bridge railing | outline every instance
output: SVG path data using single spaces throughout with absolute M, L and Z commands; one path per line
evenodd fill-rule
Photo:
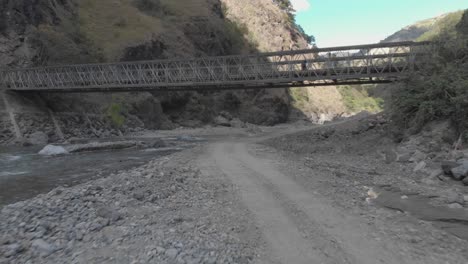
M 300 81 L 343 80 L 366 78 L 400 78 L 418 68 L 422 58 L 431 54 L 431 43 L 425 42 L 401 42 L 395 43 L 377 44 L 317 49 L 297 50 L 234 56 L 207 57 L 184 59 L 144 61 L 115 63 L 71 65 L 18 69 L 6 69 L 0 71 L 0 86 L 7 89 L 18 90 L 56 90 L 91 89 L 104 90 L 110 88 L 141 88 L 150 87 L 170 89 L 174 87 L 179 87 L 229 85 L 248 85 L 287 83 Z

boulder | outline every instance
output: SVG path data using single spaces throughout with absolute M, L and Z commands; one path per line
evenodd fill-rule
M 451 174 L 454 179 L 458 180 L 462 180 L 468 176 L 468 161 L 466 161 L 457 167 L 451 169 Z
M 447 203 L 451 204 L 452 203 L 464 204 L 464 200 L 463 195 L 459 194 L 456 190 L 451 190 L 447 195 Z
M 454 151 L 449 154 L 452 156 L 456 161 L 457 159 L 457 161 L 465 158 L 465 153 L 461 151 Z
M 54 245 L 50 244 L 45 241 L 41 239 L 35 239 L 31 244 L 32 249 L 36 251 L 41 255 L 43 256 L 47 256 L 51 254 L 56 251 L 56 247 Z
M 398 155 L 394 150 L 390 148 L 386 148 L 384 151 L 385 162 L 388 164 L 389 164 L 397 160 L 398 156 Z
M 5 257 L 11 257 L 16 255 L 24 250 L 24 248 L 21 244 L 17 243 L 13 243 L 15 244 L 6 245 L 5 247 L 5 251 L 4 253 Z
M 395 159 L 399 162 L 404 163 L 410 162 L 411 154 L 412 153 L 407 152 L 405 153 L 398 154 L 397 159 Z
M 415 172 L 417 172 L 423 170 L 426 166 L 427 165 L 426 162 L 422 161 L 418 163 L 413 170 Z
M 214 120 L 214 122 L 215 124 L 220 126 L 231 127 L 231 125 L 230 121 L 226 118 L 222 116 L 217 116 Z
M 96 215 L 105 219 L 108 219 L 111 223 L 115 223 L 116 222 L 122 218 L 122 215 L 116 210 L 110 207 L 107 207 L 103 205 L 99 205 L 96 210 Z
M 250 134 L 258 134 L 263 132 L 261 128 L 255 125 L 249 124 L 247 124 L 247 127 L 246 132 Z
M 444 174 L 444 172 L 440 169 L 434 169 L 436 170 L 432 170 L 429 174 L 429 177 L 432 179 L 438 178 L 440 176 Z
M 48 145 L 42 149 L 39 153 L 41 155 L 47 156 L 51 156 L 67 154 L 69 153 L 64 147 L 60 146 L 50 145 Z
M 415 151 L 415 152 L 409 160 L 409 161 L 414 162 L 418 162 L 422 161 L 426 159 L 427 155 L 422 152 L 418 150 Z
M 149 143 L 148 147 L 149 146 L 151 148 L 162 148 L 167 147 L 167 145 L 163 140 L 159 139 L 155 139 L 153 142 Z
M 43 132 L 39 131 L 38 131 L 29 135 L 29 136 L 26 142 L 32 145 L 47 145 L 49 138 L 47 134 Z
M 443 172 L 447 175 L 451 175 L 451 170 L 456 167 L 460 166 L 461 165 L 456 162 L 450 161 L 443 161 L 441 165 Z
M 227 118 L 225 119 L 232 120 L 233 118 L 232 116 L 229 112 L 225 111 L 221 111 L 219 115 L 222 117 Z
M 457 203 L 453 203 L 446 205 L 451 209 L 462 209 L 463 207 L 461 204 Z
M 244 122 L 237 118 L 235 118 L 230 121 L 230 123 L 231 127 L 240 128 L 245 128 L 246 126 L 245 122 Z

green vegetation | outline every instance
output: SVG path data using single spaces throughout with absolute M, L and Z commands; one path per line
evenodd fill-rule
M 226 54 L 240 53 L 254 50 L 257 46 L 256 39 L 249 31 L 246 26 L 237 24 L 231 21 L 219 19 L 212 16 L 212 7 L 203 0 L 103 0 L 79 0 L 77 4 L 77 12 L 72 16 L 60 18 L 60 24 L 43 24 L 39 26 L 34 37 L 28 40 L 35 46 L 43 48 L 35 63 L 39 65 L 45 64 L 82 63 L 93 62 L 116 61 L 122 59 L 129 47 L 134 47 L 146 44 L 155 39 L 178 51 L 191 50 L 187 44 L 202 42 L 204 36 L 199 36 L 200 39 L 189 39 L 193 36 L 186 31 L 187 23 L 194 17 L 214 19 L 210 23 L 210 27 L 194 34 L 195 38 L 200 34 L 213 35 L 220 44 L 216 51 Z M 207 47 L 207 54 L 211 50 Z
M 405 84 L 393 91 L 390 103 L 390 111 L 392 115 L 392 119 L 398 127 L 408 129 L 413 133 L 419 132 L 427 123 L 436 120 L 450 119 L 455 127 L 461 135 L 465 135 L 468 127 L 468 40 L 467 30 L 468 20 L 468 9 L 458 26 L 453 25 L 451 29 L 443 30 L 436 36 L 432 38 L 435 42 L 439 44 L 435 53 L 428 63 L 427 67 L 413 75 L 406 85 Z
M 436 39 L 442 34 L 449 39 L 453 38 L 457 35 L 456 26 L 460 21 L 464 12 L 465 11 L 457 11 L 459 12 L 450 13 L 448 14 L 432 25 L 428 26 L 430 29 L 418 38 L 417 37 L 417 41 L 423 41 Z
M 44 25 L 39 25 L 33 36 L 28 40 L 33 46 L 40 47 L 40 54 L 34 63 L 37 65 L 51 65 L 64 64 L 72 62 L 76 63 L 99 62 L 103 60 L 99 50 L 92 48 L 93 44 L 81 32 L 77 24 L 73 20 L 73 19 L 63 21 L 59 26 Z
M 124 125 L 124 124 L 126 120 L 124 115 L 123 114 L 125 113 L 125 109 L 122 103 L 118 103 L 115 102 L 111 103 L 106 112 L 107 115 L 110 119 L 113 125 L 118 128 Z
M 383 99 L 374 97 L 373 96 L 372 92 L 375 86 L 369 85 L 362 85 L 360 86 L 340 86 L 337 88 L 341 95 L 346 108 L 348 112 L 353 113 L 357 113 L 363 111 L 367 111 L 373 113 L 381 112 L 383 109 Z
M 312 35 L 308 35 L 302 27 L 298 23 L 297 27 L 299 31 L 304 37 L 306 39 L 307 43 L 312 44 L 312 45 L 315 44 L 316 40 L 314 36 Z
M 161 20 L 153 16 L 147 15 L 134 6 L 132 0 L 122 0 L 118 1 L 110 0 L 102 0 L 98 1 L 90 0 L 81 0 L 79 3 L 79 24 L 81 33 L 91 42 L 96 49 L 100 50 L 106 61 L 118 60 L 122 54 L 123 49 L 133 44 L 141 43 L 147 41 L 152 34 L 160 34 L 163 28 Z
M 309 96 L 307 90 L 308 89 L 292 88 L 290 90 L 289 88 L 289 93 L 293 101 L 293 106 L 299 109 L 304 109 L 307 104 L 308 104 L 309 100 Z
M 296 23 L 295 15 L 294 13 L 295 11 L 292 4 L 290 0 L 274 0 L 275 3 L 284 11 L 286 16 L 285 20 L 288 21 L 291 26 L 297 29 L 300 34 L 304 37 L 309 44 L 314 44 L 315 42 L 315 36 L 306 34 L 304 30 L 300 25 Z
M 373 93 L 376 86 L 370 85 L 364 85 L 360 86 L 337 86 L 336 90 L 328 87 L 321 87 L 326 90 L 320 90 L 319 87 L 314 87 L 309 89 L 297 88 L 291 88 L 289 91 L 292 101 L 294 107 L 304 111 L 311 110 L 326 109 L 335 111 L 341 111 L 349 113 L 358 113 L 363 111 L 367 111 L 373 113 L 377 113 L 383 111 L 383 99 L 376 97 Z M 340 107 L 339 105 L 345 105 Z M 331 92 L 334 90 L 335 93 Z
M 139 10 L 149 15 L 153 16 L 157 16 L 161 14 L 163 10 L 163 8 L 160 1 L 158 0 L 134 0 L 134 6 L 138 8 L 138 10 Z
M 292 13 L 294 10 L 291 2 L 289 1 L 291 0 L 274 0 L 281 9 L 286 11 L 290 13 Z
M 461 18 L 460 22 L 457 24 L 456 29 L 459 33 L 464 35 L 468 36 L 468 12 L 466 11 L 465 11 Z

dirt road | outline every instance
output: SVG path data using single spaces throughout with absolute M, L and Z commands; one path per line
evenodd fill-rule
M 383 207 L 373 202 L 367 202 L 369 188 L 381 186 L 382 179 L 396 179 L 386 185 L 408 183 L 408 175 L 400 164 L 387 164 L 380 156 L 366 155 L 365 151 L 375 148 L 367 135 L 361 142 L 346 136 L 342 143 L 318 128 L 340 129 L 332 124 L 319 127 L 284 125 L 286 126 L 262 129 L 261 133 L 246 133 L 241 130 L 190 131 L 193 136 L 218 132 L 192 148 L 164 157 L 158 157 L 146 164 L 71 187 L 61 187 L 27 200 L 3 207 L 0 213 L 0 263 L 172 263 L 280 264 L 330 264 L 334 263 L 363 264 L 387 263 L 468 264 L 467 241 L 451 233 L 440 229 L 432 222 L 419 219 L 413 214 Z M 351 141 L 360 146 L 356 151 L 343 151 L 343 146 Z M 188 131 L 175 131 L 173 136 L 183 136 Z M 318 139 L 314 141 L 313 133 L 319 133 Z M 304 135 L 296 135 L 296 131 L 303 131 Z M 466 228 L 462 223 L 458 228 Z
M 260 249 L 258 263 L 360 263 L 440 263 L 431 256 L 419 256 L 413 257 L 403 252 L 400 247 L 405 245 L 396 246 L 397 242 L 386 239 L 376 239 L 366 221 L 334 206 L 329 200 L 300 185 L 292 176 L 281 172 L 276 165 L 279 161 L 259 156 L 251 150 L 255 145 L 240 141 L 213 143 L 207 147 L 205 153 L 198 158 L 198 163 L 204 175 L 223 175 L 231 181 L 244 204 L 252 214 L 264 240 L 264 248 Z

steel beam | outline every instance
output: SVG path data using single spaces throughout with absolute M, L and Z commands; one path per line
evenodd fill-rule
M 128 91 L 149 90 L 195 90 L 226 89 L 225 87 L 238 87 L 249 88 L 285 86 L 298 82 L 308 83 L 333 82 L 351 82 L 375 78 L 391 80 L 404 78 L 413 71 L 419 69 L 431 54 L 432 44 L 428 42 L 401 42 L 328 48 L 286 51 L 236 56 L 227 56 L 129 62 L 94 64 L 84 64 L 18 69 L 4 69 L 0 71 L 0 89 L 19 91 L 83 92 L 124 90 Z

